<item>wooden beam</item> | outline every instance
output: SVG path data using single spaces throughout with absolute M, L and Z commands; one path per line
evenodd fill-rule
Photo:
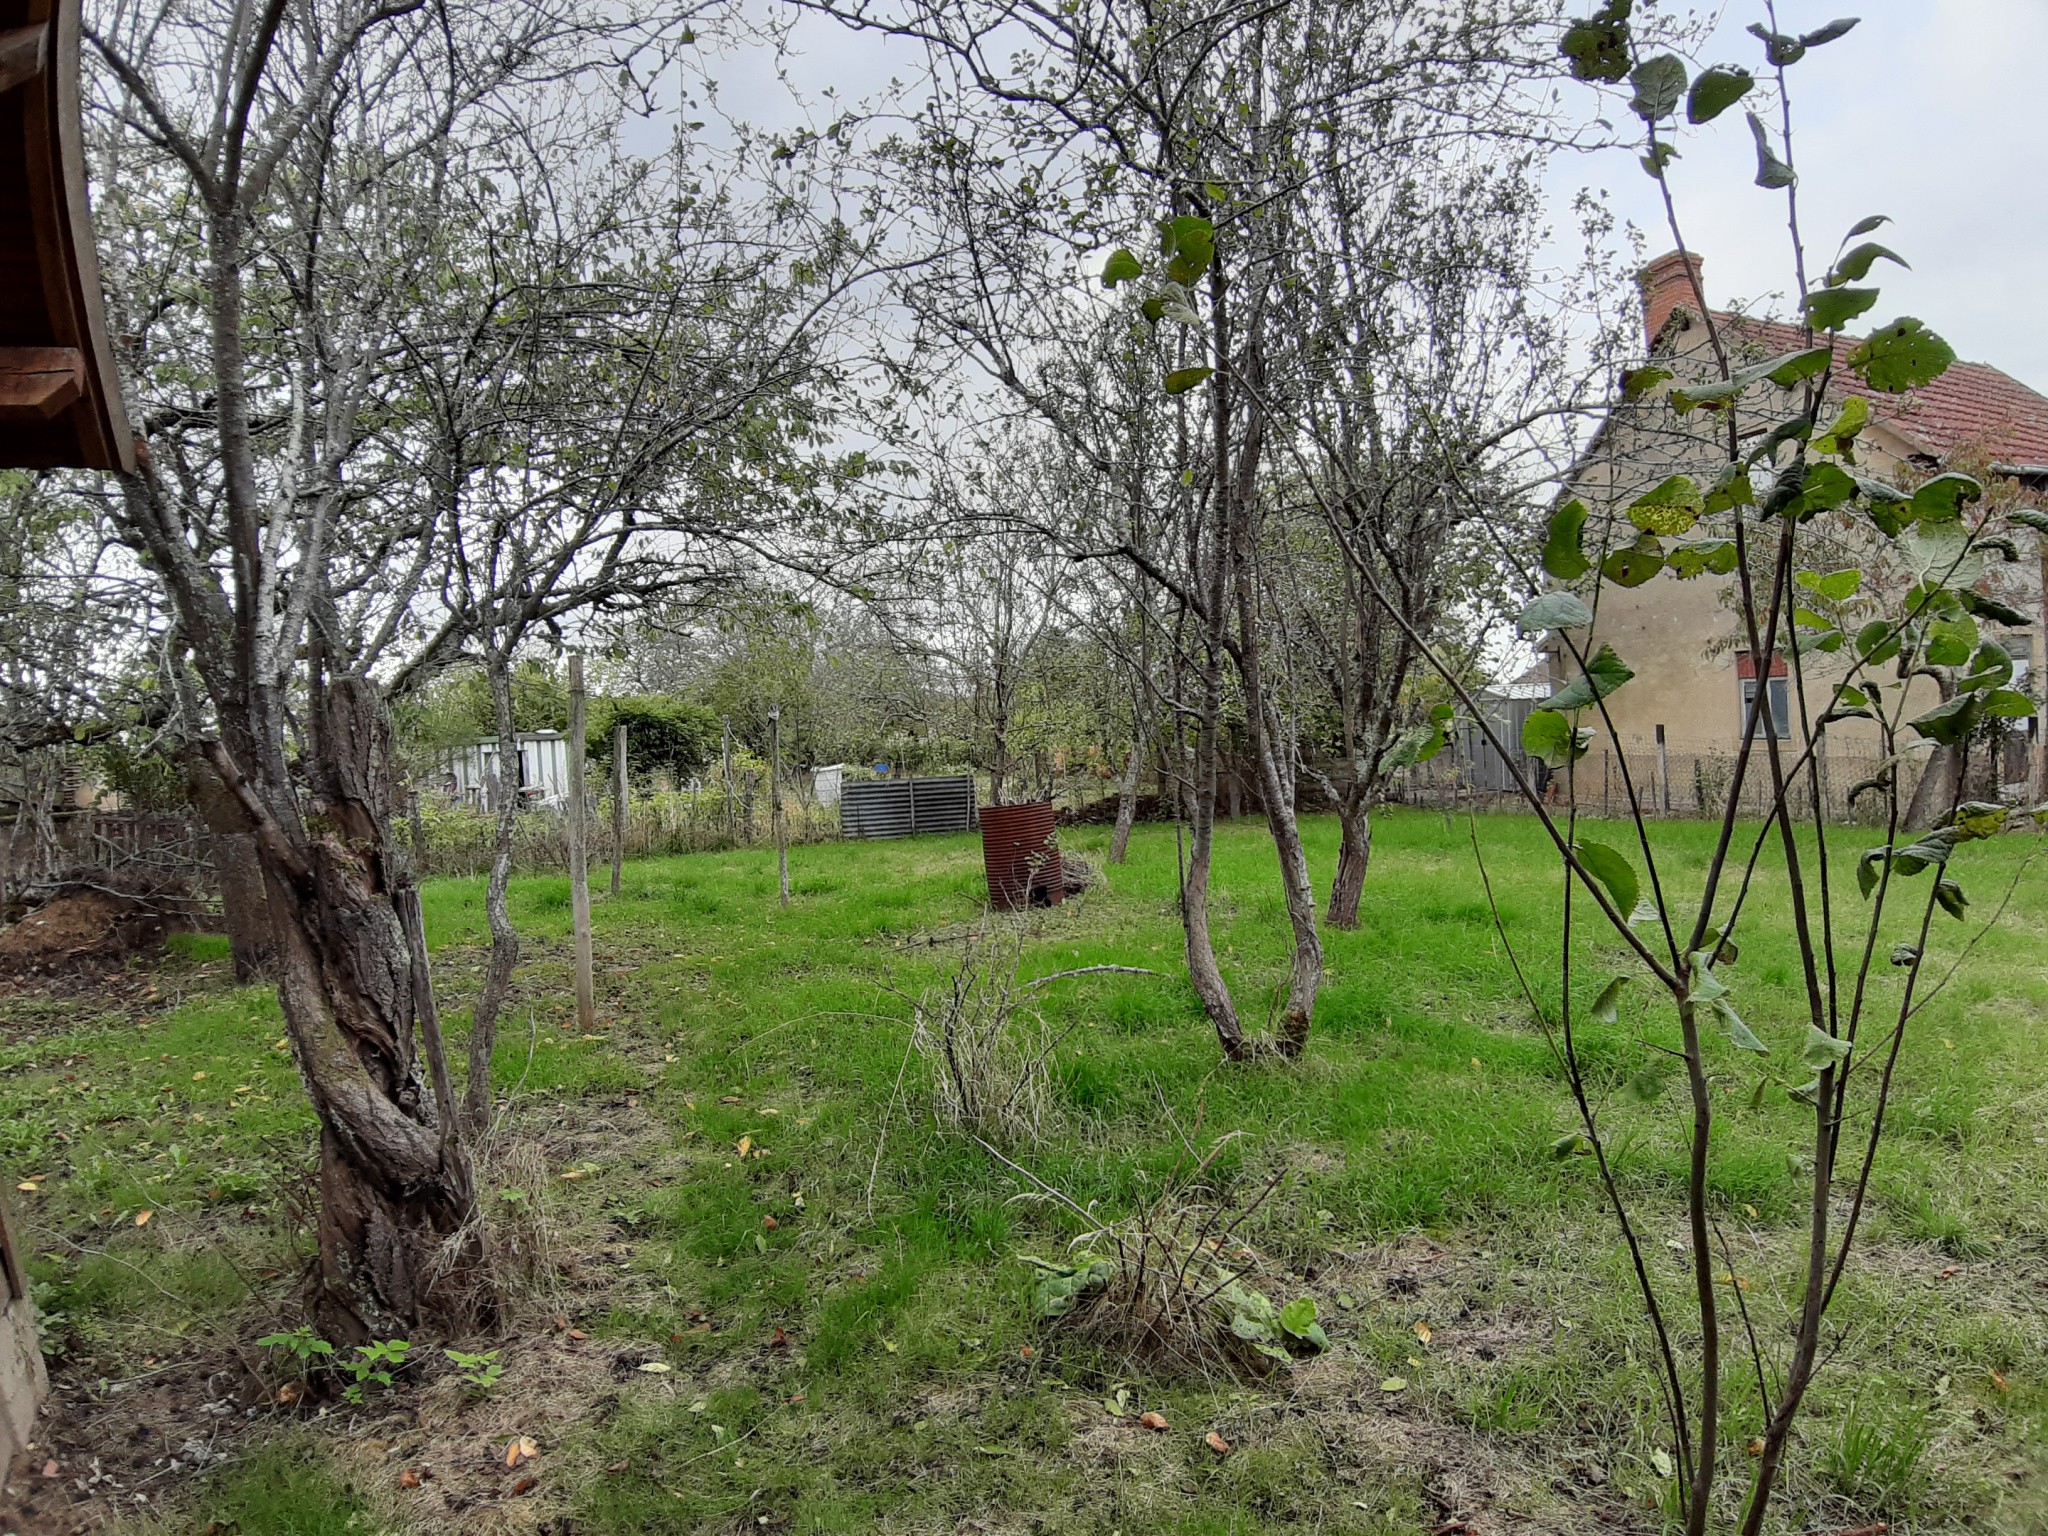
M 0 347 L 0 423 L 31 424 L 48 421 L 79 399 L 85 382 L 85 362 L 78 348 L 51 347 Z
M 49 23 L 40 23 L 0 31 L 0 93 L 9 90 L 41 75 L 48 65 L 51 30 Z

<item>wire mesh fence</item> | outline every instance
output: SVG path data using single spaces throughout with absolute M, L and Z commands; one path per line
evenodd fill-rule
M 1567 773 L 1548 770 L 1536 759 L 1518 756 L 1514 763 L 1547 804 L 1598 817 L 1626 817 L 1635 809 L 1652 819 L 1714 819 L 1722 815 L 1736 777 L 1737 753 L 1733 744 L 1668 740 L 1617 751 L 1610 742 L 1596 746 Z M 1482 810 L 1525 811 L 1529 808 L 1507 764 L 1479 732 L 1456 734 L 1440 755 L 1400 775 L 1391 797 L 1403 803 L 1434 808 L 1469 807 Z M 1821 816 L 1831 824 L 1882 823 L 1885 813 L 1884 795 L 1854 792 L 1878 773 L 1884 760 L 1876 755 L 1823 749 L 1795 777 L 1789 790 L 1799 817 L 1811 818 L 1817 786 Z M 1757 744 L 1742 780 L 1736 802 L 1741 816 L 1759 818 L 1770 812 L 1775 794 L 1762 742 Z M 1900 792 L 1910 794 L 1918 767 L 1908 766 Z M 1801 754 L 1788 748 L 1783 755 L 1789 773 Z

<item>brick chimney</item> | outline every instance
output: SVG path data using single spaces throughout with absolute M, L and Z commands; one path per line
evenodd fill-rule
M 1691 252 L 1672 251 L 1651 261 L 1637 274 L 1644 307 L 1646 346 L 1653 349 L 1658 337 L 1677 308 L 1682 307 L 1695 316 L 1699 311 L 1699 301 L 1694 289 L 1703 268 L 1703 258 Z

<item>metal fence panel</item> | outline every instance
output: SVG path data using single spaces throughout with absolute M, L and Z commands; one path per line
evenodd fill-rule
M 892 838 L 924 833 L 971 831 L 978 823 L 974 780 L 969 776 L 922 779 L 847 781 L 842 786 L 839 808 L 842 834 L 851 838 Z

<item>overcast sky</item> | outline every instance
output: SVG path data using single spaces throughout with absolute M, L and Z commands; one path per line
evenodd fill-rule
M 1780 29 L 1802 33 L 1841 15 L 1862 16 L 1855 32 L 1808 55 L 1790 73 L 1802 227 L 1819 270 L 1848 226 L 1867 214 L 1888 213 L 1895 222 L 1875 236 L 1913 263 L 1908 273 L 1883 264 L 1872 273 L 1885 291 L 1871 322 L 1911 313 L 1945 336 L 1963 359 L 1990 363 L 2048 393 L 2048 131 L 2048 0 L 1779 0 Z M 1784 196 L 1753 187 L 1754 146 L 1738 109 L 1686 140 L 1671 175 L 1689 245 L 1703 255 L 1709 302 L 1780 296 L 1769 308 L 1786 314 L 1791 283 Z M 1655 187 L 1629 154 L 1607 152 L 1559 163 L 1551 181 L 1561 194 L 1580 184 L 1606 187 L 1616 212 L 1644 227 L 1650 256 L 1671 249 Z M 1698 61 L 1757 64 L 1760 45 L 1742 29 L 1762 7 L 1736 0 Z
M 1791 73 L 1802 221 L 1818 272 L 1849 225 L 1868 214 L 1889 214 L 1895 222 L 1876 237 L 1905 255 L 1914 270 L 1875 269 L 1885 291 L 1871 322 L 1911 313 L 1944 335 L 1965 359 L 1988 362 L 2048 393 L 2048 131 L 2048 0 L 1779 0 L 1780 28 L 1801 33 L 1844 14 L 1863 18 L 1855 32 L 1808 55 Z M 1754 148 L 1739 109 L 1685 139 L 1672 174 L 1688 242 L 1705 256 L 1709 298 L 1718 305 L 1736 297 L 1783 315 L 1791 282 L 1783 197 L 1754 187 Z M 807 16 L 786 66 L 791 81 L 808 98 L 836 84 L 842 106 L 882 94 L 890 78 L 914 79 L 922 53 Z M 1662 209 L 1632 150 L 1562 158 L 1550 176 L 1560 233 L 1570 236 L 1570 199 L 1582 185 L 1604 189 L 1617 215 L 1643 229 L 1647 255 L 1670 249 Z M 765 53 L 733 55 L 721 71 L 726 109 L 758 121 L 789 122 L 792 112 Z M 1742 29 L 1762 12 L 1761 0 L 1699 8 L 1722 21 L 1694 62 L 1760 63 L 1760 45 Z M 1565 105 L 1597 115 L 1600 98 L 1589 88 L 1570 87 Z

